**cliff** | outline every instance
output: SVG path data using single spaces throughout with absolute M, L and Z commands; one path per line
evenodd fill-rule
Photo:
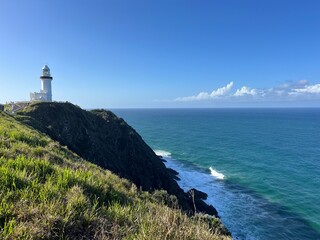
M 201 214 L 197 214 L 191 217 L 182 212 L 176 207 L 176 198 L 163 191 L 154 191 L 152 194 L 141 190 L 133 183 L 87 161 L 66 147 L 53 140 L 48 136 L 18 121 L 12 116 L 0 111 L 0 239 L 229 239 L 224 228 L 219 219 Z M 23 116 L 24 122 L 29 117 Z M 51 115 L 53 123 L 55 117 Z
M 122 119 L 118 117 L 110 111 L 102 110 L 98 110 L 86 111 L 70 103 L 37 103 L 31 105 L 22 111 L 18 112 L 18 118 L 19 120 L 48 135 L 53 139 L 59 142 L 86 160 L 111 171 L 119 176 L 130 180 L 143 190 L 151 192 L 162 189 L 177 197 L 180 207 L 187 212 L 192 213 L 194 209 L 193 201 L 195 201 L 197 211 L 207 213 L 211 215 L 217 216 L 217 211 L 211 206 L 209 206 L 200 198 L 201 194 L 197 194 L 194 198 L 188 193 L 184 193 L 175 180 L 175 171 L 166 168 L 163 162 L 143 140 L 139 134 Z

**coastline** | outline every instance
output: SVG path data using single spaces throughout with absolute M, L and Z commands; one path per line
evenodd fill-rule
M 265 199 L 257 193 L 251 190 L 230 182 L 226 176 L 222 179 L 212 174 L 212 171 L 199 168 L 189 163 L 185 163 L 172 157 L 170 152 L 158 150 L 154 150 L 156 154 L 161 156 L 167 168 L 175 170 L 178 174 L 177 176 L 179 180 L 177 180 L 178 185 L 185 191 L 193 188 L 206 194 L 207 198 L 203 201 L 207 204 L 214 206 L 217 210 L 222 223 L 228 230 L 233 238 L 238 240 L 245 239 L 319 239 L 320 235 L 300 216 L 293 213 L 288 209 L 278 204 L 272 203 Z M 298 227 L 295 232 L 290 231 L 293 229 L 285 228 L 288 223 Z M 302 230 L 308 229 L 307 236 Z M 276 228 L 279 232 L 274 232 Z M 257 217 L 252 218 L 253 214 Z

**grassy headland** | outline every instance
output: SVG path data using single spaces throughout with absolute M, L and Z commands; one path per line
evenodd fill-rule
M 109 111 L 101 110 L 86 111 L 70 103 L 38 103 L 30 105 L 22 111 L 17 113 L 17 118 L 24 123 L 29 125 L 41 132 L 46 134 L 84 159 L 101 167 L 109 170 L 121 177 L 128 179 L 143 190 L 151 192 L 162 189 L 166 190 L 168 193 L 176 196 L 180 207 L 187 212 L 192 214 L 194 210 L 193 198 L 194 199 L 197 211 L 206 213 L 217 216 L 217 212 L 213 207 L 208 205 L 202 200 L 204 195 L 197 191 L 194 198 L 185 192 L 180 188 L 175 180 L 176 176 L 176 172 L 167 168 L 163 162 L 143 140 L 140 135 L 121 118 Z
M 180 210 L 175 196 L 169 195 L 166 191 L 160 190 L 150 193 L 140 190 L 135 184 L 85 160 L 48 136 L 25 125 L 6 113 L 0 112 L 0 239 L 7 239 L 226 239 L 230 238 L 224 235 L 226 232 L 219 219 L 201 214 L 196 214 L 190 217 Z

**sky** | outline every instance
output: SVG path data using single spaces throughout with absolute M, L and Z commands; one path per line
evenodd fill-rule
M 0 103 L 14 101 L 29 100 L 29 92 L 40 92 L 40 81 L 41 69 L 44 64 L 49 64 L 53 78 L 52 84 L 53 98 L 56 101 L 68 101 L 85 108 L 141 108 L 222 107 L 320 107 L 320 0 L 145 0 L 79 0 L 75 1 L 55 0 L 0 0 Z

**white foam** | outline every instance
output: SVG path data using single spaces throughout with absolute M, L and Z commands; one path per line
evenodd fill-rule
M 171 153 L 167 151 L 161 150 L 154 150 L 155 154 L 159 156 L 166 157 L 170 157 L 171 155 Z
M 211 167 L 209 167 L 210 171 L 211 171 L 211 175 L 216 178 L 220 180 L 223 180 L 225 178 L 224 174 L 221 173 L 217 171 Z

